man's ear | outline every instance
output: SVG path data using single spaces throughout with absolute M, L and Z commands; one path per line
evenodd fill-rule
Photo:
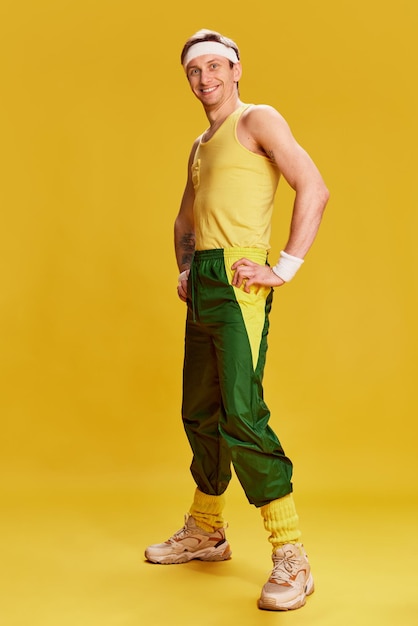
M 234 81 L 237 82 L 241 79 L 242 73 L 242 67 L 240 62 L 238 62 L 233 65 Z

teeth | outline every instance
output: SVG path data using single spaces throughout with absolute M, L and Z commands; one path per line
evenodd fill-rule
M 214 88 L 202 89 L 203 93 L 209 93 L 215 90 L 216 88 L 217 87 L 212 87 Z

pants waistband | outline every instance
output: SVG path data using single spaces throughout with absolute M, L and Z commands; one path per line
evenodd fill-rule
M 247 257 L 255 262 L 265 263 L 267 258 L 267 251 L 259 248 L 239 247 L 233 247 L 231 248 L 226 248 L 203 250 L 195 251 L 194 256 L 194 262 L 198 262 L 213 259 L 238 259 L 243 257 Z

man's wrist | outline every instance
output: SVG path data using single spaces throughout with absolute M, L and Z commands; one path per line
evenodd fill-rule
M 295 256 L 289 254 L 284 251 L 281 251 L 279 261 L 272 269 L 275 274 L 285 282 L 289 282 L 293 278 L 305 260 Z
M 180 273 L 178 277 L 178 281 L 180 284 L 183 280 L 187 280 L 190 271 L 189 267 L 181 272 Z

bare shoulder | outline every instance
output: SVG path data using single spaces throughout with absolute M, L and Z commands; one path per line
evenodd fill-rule
M 244 124 L 249 128 L 265 127 L 270 128 L 270 125 L 282 125 L 287 126 L 287 123 L 284 117 L 273 106 L 265 104 L 258 104 L 256 105 L 252 105 L 244 111 L 242 118 Z
M 277 162 L 277 157 L 278 147 L 290 143 L 294 141 L 289 127 L 283 116 L 273 106 L 262 104 L 249 106 L 244 112 L 242 116 L 242 126 L 238 128 L 238 137 L 242 144 L 252 151 L 261 154 L 265 154 L 271 159 Z

